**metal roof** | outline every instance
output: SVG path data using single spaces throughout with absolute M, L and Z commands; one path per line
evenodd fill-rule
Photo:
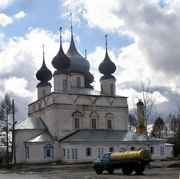
M 47 129 L 47 128 L 43 121 L 39 118 L 32 118 L 28 117 L 27 119 L 21 122 L 15 126 L 15 130 L 19 130 L 30 129 L 38 129 L 43 130 Z
M 52 136 L 46 131 L 37 136 L 25 142 L 32 143 L 47 142 L 52 142 L 53 140 Z
M 120 130 L 102 129 L 82 129 L 78 130 L 61 139 L 60 138 L 60 142 L 66 143 L 69 142 L 108 142 L 148 142 L 165 141 L 161 139 L 151 138 L 147 136 L 138 134 L 138 133 L 133 132 L 129 131 Z

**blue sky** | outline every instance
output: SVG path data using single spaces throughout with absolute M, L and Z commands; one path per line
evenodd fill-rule
M 66 52 L 69 45 L 70 37 L 70 14 L 72 11 L 73 17 L 73 30 L 76 41 L 76 45 L 81 53 L 84 54 L 84 50 L 87 49 L 88 55 L 88 59 L 91 65 L 91 71 L 95 77 L 94 87 L 98 90 L 100 74 L 98 71 L 98 65 L 104 59 L 105 34 L 108 34 L 108 43 L 110 58 L 115 62 L 117 69 L 115 75 L 117 79 L 117 94 L 130 97 L 128 99 L 130 110 L 134 108 L 137 99 L 142 97 L 142 83 L 149 85 L 151 90 L 149 93 L 155 99 L 156 111 L 158 115 L 171 112 L 177 113 L 177 107 L 179 103 L 180 85 L 180 76 L 178 75 L 180 66 L 180 54 L 179 50 L 180 42 L 178 38 L 180 31 L 180 3 L 176 0 L 137 0 L 133 1 L 121 0 L 112 0 L 110 1 L 98 0 L 2 0 L 0 2 L 0 97 L 2 97 L 6 91 L 16 98 L 18 106 L 24 106 L 20 115 L 21 120 L 26 114 L 27 104 L 36 99 L 36 83 L 35 74 L 42 62 L 42 44 L 45 43 L 46 58 L 46 62 L 49 68 L 53 71 L 51 61 L 58 51 L 59 42 L 58 27 L 63 26 L 63 45 Z M 17 88 L 11 86 L 16 84 Z
M 42 4 L 42 0 L 37 1 L 33 0 L 17 0 L 17 2 L 11 5 L 6 9 L 2 11 L 2 12 L 12 16 L 22 10 L 27 14 L 26 18 L 23 18 L 15 23 L 9 25 L 0 29 L 4 33 L 9 37 L 22 36 L 26 33 L 29 28 L 34 28 L 38 27 L 54 32 L 54 33 L 58 31 L 59 25 L 66 29 L 70 28 L 70 15 L 64 15 L 72 12 L 65 12 L 65 10 L 59 1 L 53 1 L 45 0 Z M 74 22 L 74 33 L 80 36 L 80 41 L 79 48 L 83 53 L 85 48 L 90 52 L 94 51 L 96 47 L 100 45 L 104 47 L 104 33 L 108 33 L 102 29 L 98 28 L 90 28 L 85 20 L 82 17 L 80 23 Z M 111 48 L 114 48 L 128 45 L 133 42 L 133 38 L 126 35 L 122 35 L 120 36 L 116 33 L 110 34 L 111 42 Z M 93 45 L 92 43 L 93 40 Z

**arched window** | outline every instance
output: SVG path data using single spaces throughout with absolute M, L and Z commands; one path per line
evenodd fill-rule
M 64 79 L 63 82 L 63 89 L 64 91 L 67 90 L 68 84 L 66 79 Z
M 90 124 L 91 126 L 90 127 L 94 129 L 98 128 L 98 120 L 99 116 L 98 116 L 97 112 L 93 111 L 90 115 L 89 118 L 90 116 Z
M 74 119 L 75 123 L 75 129 L 81 128 L 80 127 L 80 123 L 79 118 L 76 118 Z
M 113 127 L 113 122 L 112 124 L 113 120 L 113 114 L 112 113 L 108 113 L 105 115 L 106 125 L 107 130 L 108 129 L 112 129 Z
M 78 111 L 77 111 L 72 114 L 73 118 L 73 125 L 75 129 L 77 129 L 81 127 L 81 125 L 82 113 Z
M 112 84 L 110 84 L 110 91 L 111 95 L 114 95 L 114 85 Z
M 86 149 L 86 155 L 87 157 L 91 156 L 91 148 L 89 147 L 87 148 Z
M 103 93 L 103 87 L 101 83 L 101 93 Z
M 77 79 L 77 87 L 80 88 L 81 86 L 81 81 L 80 77 L 75 78 Z
M 154 152 L 154 147 L 152 146 L 151 145 L 150 150 L 151 154 L 155 153 Z
M 112 121 L 113 120 L 109 119 L 107 121 L 107 127 L 108 129 L 112 129 Z
M 53 159 L 54 155 L 54 146 L 51 144 L 46 144 L 44 147 L 44 159 Z
M 26 159 L 29 159 L 29 146 L 25 145 L 25 153 Z
M 91 125 L 93 129 L 96 129 L 97 128 L 96 123 L 96 119 L 94 118 L 92 119 L 91 120 L 92 125 L 91 123 Z

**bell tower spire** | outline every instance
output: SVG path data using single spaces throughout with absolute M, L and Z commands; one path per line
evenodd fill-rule
M 108 36 L 109 35 L 105 34 L 105 44 L 106 54 L 108 50 Z
M 105 38 L 105 55 L 104 59 L 99 66 L 99 70 L 101 74 L 103 74 L 104 75 L 100 78 L 101 88 L 101 93 L 103 94 L 112 96 L 115 95 L 115 83 L 116 79 L 115 78 L 112 74 L 115 72 L 116 68 L 115 64 L 112 62 L 109 56 L 108 51 L 108 36 L 106 33 Z

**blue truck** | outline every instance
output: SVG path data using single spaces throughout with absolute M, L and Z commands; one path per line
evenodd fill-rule
M 117 152 L 107 153 L 102 156 L 102 157 L 97 159 L 94 163 L 93 167 L 96 173 L 98 174 L 102 174 L 104 170 L 105 171 L 108 171 L 109 174 L 113 174 L 114 170 L 117 169 L 122 169 L 123 174 L 128 175 L 132 174 L 134 172 L 138 175 L 144 174 L 143 173 L 144 171 L 146 166 L 149 165 L 149 164 L 151 160 L 151 156 L 150 151 L 146 150 L 138 150 L 134 151 Z

